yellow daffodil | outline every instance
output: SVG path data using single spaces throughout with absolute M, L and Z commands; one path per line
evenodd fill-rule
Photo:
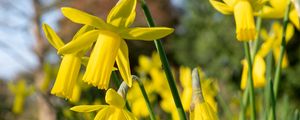
M 139 27 L 133 28 L 127 28 L 133 23 L 136 14 L 135 10 L 137 1 L 135 0 L 120 0 L 108 15 L 106 22 L 101 19 L 97 17 L 76 9 L 72 8 L 65 7 L 61 9 L 64 16 L 76 23 L 88 25 L 92 26 L 96 28 L 95 32 L 88 32 L 84 35 L 79 38 L 75 41 L 71 41 L 70 43 L 59 49 L 59 53 L 65 54 L 68 53 L 73 53 L 82 50 L 84 46 L 89 46 L 96 42 L 93 50 L 91 54 L 83 80 L 88 83 L 101 89 L 107 89 L 109 85 L 110 76 L 113 66 L 116 60 L 118 68 L 123 79 L 127 84 L 130 88 L 132 84 L 131 74 L 128 55 L 128 48 L 126 43 L 123 39 L 134 40 L 141 40 L 150 41 L 164 37 L 168 35 L 173 32 L 173 29 L 164 27 L 159 27 L 143 28 Z
M 264 18 L 283 18 L 285 13 L 286 8 L 287 10 L 287 5 L 289 1 L 290 0 L 269 0 L 269 2 L 270 6 L 267 6 L 267 5 L 262 8 L 262 12 L 259 14 Z M 292 6 L 292 10 L 291 8 L 289 15 L 289 18 L 291 21 L 299 31 L 300 28 L 299 19 L 297 11 L 294 6 L 293 8 Z
M 259 11 L 266 1 L 266 0 L 220 0 L 209 0 L 213 7 L 220 12 L 227 15 L 230 14 L 234 14 L 235 21 L 236 25 L 236 32 L 237 40 L 241 41 L 245 41 L 254 40 L 256 32 L 254 18 L 254 13 L 255 15 Z
M 267 31 L 264 29 L 262 29 L 262 38 L 264 39 L 264 43 L 262 44 L 260 49 L 258 52 L 259 55 L 263 57 L 264 57 L 271 51 L 273 52 L 276 64 L 277 63 L 278 63 L 280 51 L 281 41 L 282 37 L 282 33 L 283 27 L 278 22 L 274 22 L 272 26 L 272 28 L 268 35 Z M 288 24 L 286 32 L 286 41 L 287 43 L 290 41 L 294 34 L 294 29 L 292 25 L 290 24 Z M 286 68 L 288 65 L 288 58 L 286 52 L 283 57 L 282 66 L 284 68 Z
M 34 90 L 33 86 L 26 86 L 26 81 L 22 79 L 23 80 L 19 80 L 17 84 L 15 85 L 11 83 L 8 84 L 9 89 L 14 95 L 14 102 L 12 110 L 14 112 L 12 113 L 19 114 L 23 112 L 23 108 L 26 97 L 30 95 L 33 91 Z
M 69 54 L 63 54 L 63 56 L 59 70 L 57 74 L 57 77 L 53 87 L 51 91 L 51 94 L 53 94 L 57 96 L 69 99 L 73 97 L 72 96 L 75 84 L 77 80 L 81 65 L 81 58 L 84 54 L 84 50 L 82 50 L 75 53 Z M 49 42 L 54 48 L 58 49 L 65 45 L 64 44 L 64 43 L 55 32 L 51 27 L 46 24 L 43 24 L 43 28 L 45 35 Z M 88 31 L 92 30 L 94 28 L 87 25 L 85 25 L 79 30 L 73 38 L 74 41 L 78 36 L 79 36 Z
M 217 114 L 216 103 L 214 99 L 215 95 L 216 97 L 215 86 L 210 86 L 212 85 L 210 80 L 200 80 L 200 73 L 201 71 L 197 68 L 196 67 L 193 71 L 192 75 L 193 79 L 193 98 L 191 103 L 190 114 L 190 119 L 193 120 L 216 120 L 218 119 Z M 214 92 L 209 92 L 212 91 Z
M 98 112 L 95 117 L 94 120 L 137 120 L 137 119 L 133 114 L 129 112 L 124 108 L 125 106 L 125 101 L 116 91 L 112 89 L 108 89 L 108 90 L 106 93 L 105 100 L 108 105 L 83 105 L 72 107 L 71 110 L 78 112 L 89 112 L 98 111 Z
M 179 79 L 183 89 L 182 88 L 181 100 L 185 111 L 188 111 L 189 109 L 192 98 L 192 73 L 190 68 L 183 66 L 182 65 L 179 69 Z
M 252 69 L 253 73 L 252 74 L 254 87 L 256 88 L 260 88 L 265 86 L 266 82 L 265 76 L 266 68 L 266 64 L 262 56 L 258 55 L 256 55 L 254 59 L 253 66 L 253 71 Z M 243 69 L 242 73 L 241 84 L 241 89 L 243 89 L 243 91 L 246 87 L 247 82 L 248 78 L 248 64 L 246 60 L 244 60 L 246 59 L 242 60 Z

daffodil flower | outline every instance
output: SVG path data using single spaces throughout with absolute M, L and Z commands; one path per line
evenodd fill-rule
M 136 14 L 135 10 L 137 1 L 135 0 L 120 0 L 112 9 L 108 15 L 106 22 L 101 19 L 97 17 L 76 9 L 72 8 L 65 7 L 61 9 L 64 16 L 76 23 L 88 25 L 92 26 L 96 28 L 95 32 L 88 32 L 80 37 L 76 41 L 72 41 L 68 44 L 59 49 L 59 53 L 65 54 L 72 53 L 82 50 L 84 47 L 89 46 L 96 42 L 93 50 L 91 54 L 83 80 L 88 83 L 101 89 L 108 89 L 111 71 L 116 60 L 118 68 L 123 79 L 127 84 L 130 88 L 132 85 L 131 73 L 130 69 L 128 53 L 128 48 L 126 43 L 123 39 L 132 40 L 141 40 L 150 41 L 164 37 L 168 35 L 173 32 L 173 29 L 164 27 L 159 27 L 143 28 L 139 27 L 133 28 L 127 28 L 133 23 Z
M 290 0 L 269 0 L 269 2 L 270 6 L 267 6 L 267 5 L 262 8 L 262 12 L 258 15 L 264 18 L 283 18 L 285 13 L 286 8 L 287 10 L 287 5 L 289 1 Z M 300 28 L 299 19 L 297 11 L 294 6 L 293 8 L 292 6 L 292 10 L 291 8 L 289 15 L 289 18 L 294 25 L 299 31 Z
M 19 80 L 17 84 L 15 85 L 11 83 L 8 84 L 9 89 L 14 95 L 14 101 L 12 110 L 14 112 L 12 113 L 19 114 L 23 112 L 23 108 L 26 97 L 30 95 L 33 91 L 34 90 L 33 86 L 26 86 L 26 81 L 22 79 L 23 80 Z
M 81 65 L 81 58 L 84 54 L 84 50 L 82 50 L 75 53 L 69 54 L 63 54 L 62 62 L 61 62 L 57 77 L 53 87 L 51 91 L 51 94 L 53 94 L 57 96 L 69 99 L 72 98 L 73 91 L 77 80 Z M 46 24 L 43 24 L 43 30 L 45 34 L 45 35 L 49 42 L 54 48 L 58 49 L 65 45 L 64 44 L 64 43 L 60 38 L 50 26 Z M 73 38 L 74 41 L 78 36 L 79 36 L 84 33 L 91 30 L 92 31 L 93 27 L 86 25 L 79 30 Z
M 258 54 L 257 54 L 254 59 L 253 66 L 253 72 L 252 74 L 254 87 L 256 88 L 260 88 L 265 86 L 266 82 L 265 76 L 266 70 L 266 64 L 263 58 L 263 57 Z M 241 82 L 241 89 L 243 89 L 243 91 L 246 87 L 247 82 L 248 78 L 248 64 L 246 60 L 244 60 L 246 59 L 242 60 L 243 69 L 242 73 Z
M 98 112 L 95 117 L 94 120 L 137 120 L 137 119 L 133 114 L 129 112 L 124 108 L 125 106 L 125 101 L 116 91 L 112 89 L 108 89 L 108 90 L 106 93 L 105 100 L 108 105 L 83 105 L 72 107 L 71 110 L 78 112 L 89 112 L 98 111 Z
M 282 34 L 283 27 L 278 22 L 274 22 L 272 26 L 272 31 L 269 32 L 269 35 L 265 29 L 262 29 L 261 34 L 264 41 L 260 49 L 257 54 L 258 54 L 263 57 L 264 57 L 271 51 L 272 51 L 275 59 L 275 62 L 278 63 L 279 59 L 280 50 Z M 286 41 L 287 43 L 290 41 L 294 34 L 294 29 L 292 25 L 290 24 L 288 24 L 286 32 Z M 282 64 L 282 68 L 286 68 L 288 65 L 288 58 L 286 53 L 284 53 Z
M 217 0 L 209 0 L 213 7 L 220 12 L 226 15 L 233 14 L 234 14 L 235 21 L 236 25 L 236 32 L 237 40 L 242 41 L 246 41 L 253 40 L 255 39 L 256 31 L 255 27 L 254 16 L 261 8 L 266 1 L 267 0 L 221 0 L 223 1 Z

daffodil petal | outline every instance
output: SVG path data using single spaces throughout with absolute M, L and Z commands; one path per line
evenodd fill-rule
M 95 28 L 89 25 L 83 25 L 85 26 L 81 27 L 79 31 L 74 35 L 73 40 L 74 40 L 78 37 L 87 32 L 94 29 Z
M 98 30 L 92 30 L 88 32 L 87 32 L 84 34 L 78 37 L 74 40 L 70 42 L 64 46 L 59 49 L 58 52 L 60 54 L 66 54 L 75 53 L 80 51 L 91 45 L 92 45 L 92 43 L 96 41 L 100 31 Z
M 135 0 L 119 0 L 119 1 L 113 9 L 112 7 L 112 9 L 107 17 L 107 23 L 109 23 L 117 27 L 121 27 L 126 28 L 132 24 L 135 18 L 136 14 L 135 10 L 137 1 Z
M 290 41 L 294 34 L 294 29 L 293 25 L 289 23 L 287 26 L 286 33 L 286 42 L 288 43 Z M 297 29 L 298 29 L 298 28 L 297 27 Z
M 125 105 L 125 101 L 124 100 L 115 90 L 110 88 L 106 93 L 105 99 L 106 103 L 110 104 L 108 105 L 112 105 L 114 106 L 122 109 Z
M 246 59 L 242 60 L 242 62 L 241 62 L 243 66 L 242 73 L 241 81 L 241 85 L 240 86 L 243 91 L 245 88 L 246 88 L 248 76 L 248 65 L 246 60 L 244 60 Z
M 75 106 L 71 108 L 70 109 L 70 110 L 78 112 L 90 112 L 97 111 L 105 107 L 107 107 L 107 105 L 78 105 L 80 106 Z
M 297 29 L 300 30 L 299 18 L 296 10 L 294 9 L 292 9 L 289 14 L 289 18 L 293 24 L 294 24 Z
M 129 60 L 128 47 L 125 41 L 123 40 L 122 40 L 119 51 L 118 50 L 118 54 L 116 58 L 116 62 L 118 66 L 120 73 L 123 79 L 130 88 L 132 85 L 131 71 L 130 68 Z
M 96 115 L 94 119 L 95 120 L 110 120 L 110 117 L 113 112 L 114 114 L 114 109 L 109 106 L 107 107 L 106 107 L 99 111 Z
M 216 0 L 209 0 L 209 1 L 215 9 L 222 13 L 223 14 L 232 14 L 233 12 L 233 8 L 228 5 L 225 4 Z
M 264 60 L 261 56 L 257 55 L 256 55 L 254 59 L 253 68 L 253 74 L 252 74 L 254 82 L 254 87 L 257 88 L 264 87 L 266 83 L 265 75 L 266 71 L 266 64 Z
M 75 23 L 82 24 L 84 24 L 96 27 L 97 28 L 107 29 L 108 27 L 108 25 L 101 19 L 95 16 L 91 15 L 87 13 L 73 8 L 68 7 L 64 7 L 62 8 L 61 9 L 61 10 L 64 16 L 70 20 Z
M 143 28 L 137 27 L 135 28 L 131 28 L 125 29 L 121 31 L 120 36 L 125 39 L 132 40 L 141 40 L 150 41 L 162 38 L 170 34 L 174 31 L 174 29 L 165 27 L 159 27 Z
M 50 26 L 46 24 L 43 24 L 42 27 L 46 37 L 49 42 L 54 48 L 58 49 L 62 47 L 63 45 L 64 47 L 64 43 L 60 38 Z
M 124 118 L 122 119 L 129 120 L 136 120 L 138 119 L 134 116 L 135 115 L 127 111 L 123 110 L 121 111 L 124 116 L 123 115 Z

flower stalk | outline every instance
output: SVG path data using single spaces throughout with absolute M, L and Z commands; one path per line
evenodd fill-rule
M 165 74 L 167 78 L 169 86 L 170 87 L 173 98 L 174 101 L 181 120 L 186 120 L 186 116 L 184 111 L 183 106 L 180 99 L 178 91 L 176 87 L 175 81 L 172 74 L 169 63 L 167 59 L 166 54 L 164 50 L 163 46 L 160 40 L 155 40 L 154 42 L 157 50 L 159 54 Z M 155 26 L 155 24 L 148 7 L 145 1 L 146 0 L 140 0 L 141 4 L 141 6 L 146 17 L 148 24 L 148 26 L 153 27 Z
M 287 27 L 289 20 L 288 21 L 289 17 L 289 12 L 291 8 L 291 1 L 289 0 L 287 8 L 285 12 L 285 15 L 283 21 L 283 27 L 281 43 L 280 49 L 280 53 L 279 60 L 277 64 L 275 73 L 274 78 L 274 94 L 276 99 L 277 96 L 279 83 L 280 79 L 281 71 L 282 67 L 281 67 L 283 62 L 283 58 L 286 48 L 286 33 Z
M 152 120 L 156 120 L 154 112 L 152 106 L 151 108 L 151 104 L 145 89 L 143 83 L 142 82 L 137 76 L 133 75 L 132 74 L 132 79 L 137 82 L 141 91 L 147 106 L 147 108 L 150 114 L 150 119 Z
M 250 100 L 251 110 L 252 114 L 251 115 L 251 119 L 254 120 L 256 119 L 256 113 L 255 102 L 254 87 L 252 73 L 252 63 L 250 51 L 250 47 L 248 42 L 244 42 L 244 50 L 246 57 L 248 65 L 248 73 L 249 71 L 248 76 L 247 87 L 248 87 L 250 91 L 249 90 Z

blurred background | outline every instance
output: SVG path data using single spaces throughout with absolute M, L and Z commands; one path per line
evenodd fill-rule
M 50 94 L 60 62 L 60 58 L 56 54 L 56 50 L 47 42 L 41 29 L 41 23 L 47 23 L 52 27 L 65 42 L 69 41 L 75 33 L 81 26 L 73 23 L 63 17 L 60 11 L 60 7 L 65 6 L 73 7 L 95 15 L 105 19 L 107 14 L 112 7 L 116 4 L 117 0 L 0 0 L 0 101 L 0 120 L 32 120 L 44 118 L 42 120 L 67 119 L 84 119 L 76 116 L 76 114 L 68 110 L 74 104 Z M 240 85 L 242 66 L 241 61 L 244 57 L 242 44 L 235 39 L 235 25 L 233 16 L 225 16 L 216 11 L 210 4 L 208 0 L 147 0 L 151 12 L 157 25 L 171 27 L 176 29 L 175 33 L 162 40 L 168 57 L 171 64 L 176 70 L 181 65 L 192 67 L 200 66 L 207 75 L 216 79 L 219 85 L 220 94 L 233 112 L 238 112 L 239 107 L 230 104 L 238 103 L 241 94 Z M 278 106 L 285 105 L 291 110 L 300 107 L 300 94 L 297 92 L 300 91 L 300 50 L 299 31 L 295 31 L 295 35 L 287 46 L 287 52 L 289 60 L 289 67 L 283 70 L 282 80 L 280 84 L 279 93 L 279 100 L 282 101 Z M 131 66 L 134 68 L 138 65 L 138 57 L 141 55 L 151 56 L 155 49 L 154 42 L 131 41 L 127 41 L 129 48 Z M 91 87 L 86 86 L 82 92 L 83 103 L 92 103 L 101 98 L 98 94 L 104 92 Z M 15 114 L 12 110 L 17 90 L 13 91 L 14 87 L 22 92 L 27 91 L 24 101 L 23 111 Z M 138 3 L 137 10 L 137 15 L 133 26 L 147 26 L 147 23 Z M 277 20 L 263 20 L 262 27 L 269 29 L 272 22 Z M 17 87 L 17 83 L 22 80 L 26 80 L 26 86 L 23 90 Z M 220 116 L 224 115 L 221 110 Z M 132 69 L 133 74 L 137 73 Z M 287 113 L 290 111 L 283 111 Z

